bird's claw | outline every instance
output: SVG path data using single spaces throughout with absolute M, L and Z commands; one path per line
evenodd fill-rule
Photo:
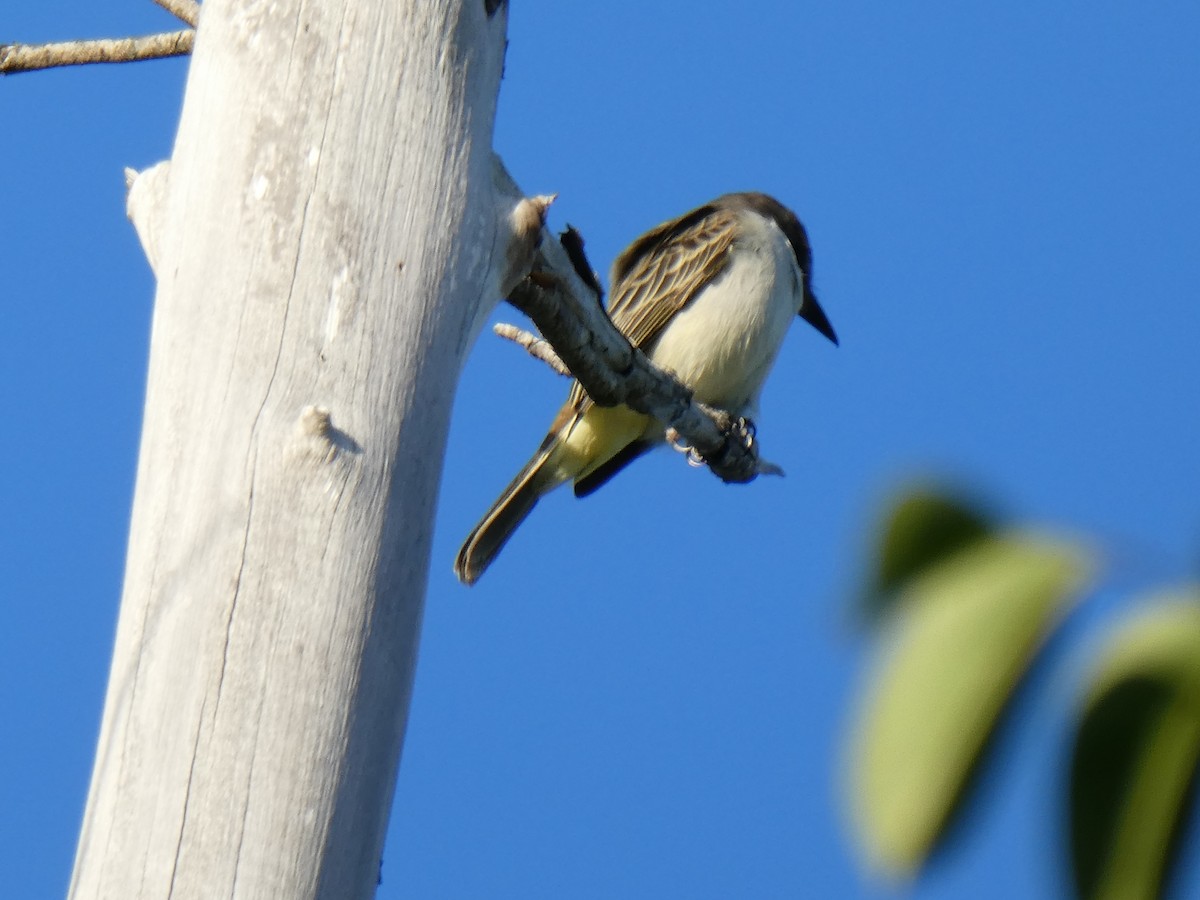
M 751 480 L 758 474 L 782 474 L 782 470 L 770 463 L 761 464 L 757 457 L 756 442 L 756 427 L 753 421 L 745 416 L 734 419 L 726 419 L 728 440 L 736 444 L 750 457 L 753 467 L 741 475 L 723 479 L 741 482 Z M 666 441 L 674 450 L 685 455 L 690 466 L 698 468 L 708 466 L 709 462 L 694 448 L 686 444 L 675 429 L 669 428 L 666 432 Z
M 665 435 L 668 445 L 675 451 L 684 454 L 690 467 L 702 467 L 706 465 L 705 461 L 695 449 L 684 442 L 678 432 L 673 428 L 668 428 Z

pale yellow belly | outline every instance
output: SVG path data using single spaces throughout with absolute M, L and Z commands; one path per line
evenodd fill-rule
M 574 426 L 555 452 L 554 464 L 560 481 L 582 479 L 609 460 L 625 447 L 648 432 L 661 431 L 661 426 L 656 426 L 650 417 L 637 413 L 625 406 L 603 408 L 593 405 Z

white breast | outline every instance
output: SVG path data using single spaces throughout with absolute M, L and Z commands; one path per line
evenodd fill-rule
M 753 415 L 764 382 L 803 299 L 801 275 L 791 246 L 773 220 L 746 212 L 726 270 L 666 326 L 650 355 L 656 365 L 672 371 L 693 390 L 698 400 L 744 415 Z

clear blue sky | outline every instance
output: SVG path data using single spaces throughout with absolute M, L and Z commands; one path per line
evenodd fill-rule
M 462 378 L 445 467 L 416 692 L 383 869 L 382 898 L 887 897 L 860 869 L 843 811 L 839 756 L 867 655 L 850 622 L 872 519 L 886 495 L 912 475 L 939 474 L 995 499 L 1015 517 L 1095 534 L 1109 546 L 1122 585 L 1181 581 L 1200 563 L 1200 7 L 1182 3 L 1032 3 L 558 2 L 515 0 L 495 145 L 527 191 L 560 193 L 554 223 L 579 226 L 599 268 L 640 231 L 726 190 L 763 189 L 794 207 L 811 231 L 817 290 L 843 341 L 837 350 L 799 322 L 767 387 L 758 429 L 765 451 L 789 476 L 732 489 L 664 452 L 643 460 L 586 502 L 564 493 L 544 502 L 478 586 L 468 592 L 450 574 L 458 542 L 540 440 L 566 387 L 540 365 L 485 333 Z M 31 74 L 0 81 L 3 315 L 0 559 L 0 881 L 7 897 L 60 897 L 67 882 L 94 749 L 118 603 L 143 397 L 153 282 L 123 210 L 122 166 L 144 167 L 166 156 L 174 139 L 185 61 Z M 1055 793 L 1078 653 L 1069 649 L 1043 676 L 961 838 L 917 890 L 921 898 L 1052 898 L 1061 890 Z M 169 29 L 173 21 L 149 2 L 7 4 L 0 39 L 38 41 Z

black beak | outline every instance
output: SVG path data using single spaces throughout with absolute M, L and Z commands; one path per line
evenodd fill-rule
M 815 295 L 811 291 L 806 289 L 803 304 L 799 312 L 800 317 L 802 318 L 833 343 L 838 346 L 839 342 L 835 332 L 826 315 L 819 304 Z

